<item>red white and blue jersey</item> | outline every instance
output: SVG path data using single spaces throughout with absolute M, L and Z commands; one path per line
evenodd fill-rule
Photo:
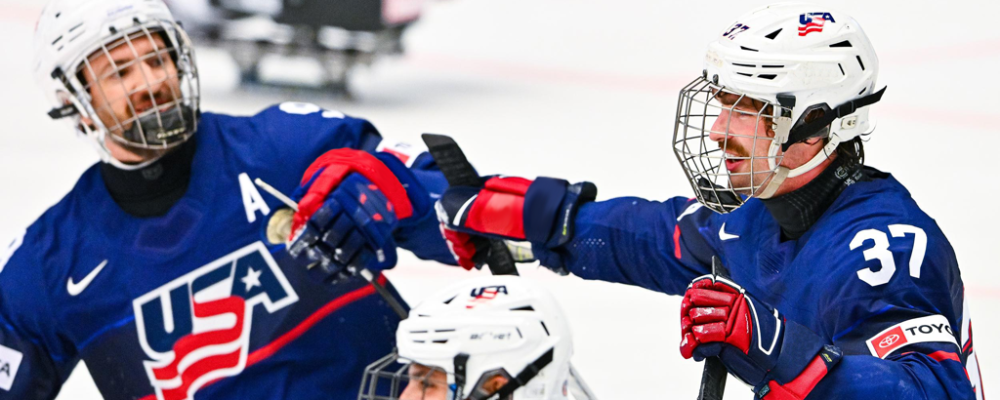
M 848 186 L 815 224 L 798 240 L 783 240 L 780 227 L 760 200 L 752 199 L 733 213 L 721 215 L 704 208 L 695 200 L 676 198 L 660 203 L 631 197 L 586 204 L 579 209 L 574 240 L 558 249 L 560 261 L 579 277 L 636 285 L 680 296 L 695 277 L 710 273 L 711 258 L 716 255 L 730 271 L 731 278 L 758 299 L 781 311 L 786 317 L 808 328 L 846 353 L 840 364 L 813 389 L 808 399 L 983 399 L 983 390 L 973 346 L 971 319 L 954 250 L 935 222 L 920 209 L 905 188 L 890 175 L 868 170 L 873 179 Z
M 258 177 L 285 193 L 293 192 L 310 162 L 329 149 L 346 147 L 373 151 L 382 141 L 371 123 L 307 104 L 284 103 L 247 118 L 204 113 L 200 122 L 189 187 L 183 197 L 163 216 L 142 219 L 127 214 L 111 199 L 96 165 L 85 172 L 71 192 L 36 221 L 20 237 L 0 248 L 0 399 L 53 399 L 73 368 L 83 360 L 105 399 L 355 399 L 364 367 L 393 349 L 398 318 L 363 279 L 328 285 L 309 278 L 305 267 L 288 259 L 281 246 L 268 248 L 261 232 L 268 214 L 282 205 L 251 183 Z M 397 243 L 421 257 L 455 263 L 438 231 L 436 218 L 431 215 L 409 231 L 397 233 Z M 397 145 L 396 150 L 431 193 L 441 193 L 447 184 L 427 154 L 415 154 Z

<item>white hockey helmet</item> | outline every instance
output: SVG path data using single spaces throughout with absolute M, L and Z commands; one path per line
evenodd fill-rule
M 102 160 L 124 169 L 138 169 L 156 160 L 151 160 L 140 165 L 127 165 L 113 158 L 105 144 L 106 137 L 131 148 L 154 149 L 168 149 L 182 143 L 192 136 L 196 130 L 199 111 L 199 92 L 198 75 L 191 43 L 184 30 L 179 26 L 162 0 L 52 0 L 44 9 L 36 27 L 34 64 L 36 80 L 45 92 L 53 108 L 48 114 L 53 118 L 70 120 L 79 134 L 87 138 L 97 150 Z M 86 81 L 103 80 L 143 62 L 164 64 L 170 59 L 176 68 L 176 76 L 152 76 L 142 71 L 143 86 L 121 87 L 123 95 L 110 101 L 125 99 L 129 117 L 122 119 L 114 115 L 111 102 L 104 96 L 104 103 L 94 106 L 91 90 L 104 90 L 103 85 L 89 85 Z M 99 75 L 91 68 L 90 59 L 103 53 L 113 67 Z M 143 38 L 153 43 L 152 51 L 147 54 L 137 54 L 133 43 Z M 133 51 L 130 57 L 113 60 L 110 52 L 125 45 Z M 138 108 L 132 101 L 133 96 L 148 96 L 153 106 Z M 167 87 L 154 94 L 152 87 Z M 177 85 L 162 83 L 176 79 Z M 91 124 L 83 123 L 82 118 L 90 119 Z
M 757 9 L 739 18 L 708 46 L 702 76 L 681 89 L 675 123 L 674 150 L 698 198 L 707 207 L 722 214 L 733 211 L 745 202 L 744 195 L 763 198 L 771 197 L 786 177 L 798 176 L 814 168 L 828 158 L 840 144 L 870 133 L 875 124 L 869 120 L 868 106 L 880 100 L 884 90 L 874 91 L 879 65 L 874 49 L 858 23 L 852 17 L 822 6 L 800 3 L 781 3 Z M 745 187 L 732 187 L 733 175 L 725 166 L 727 139 L 738 136 L 770 140 L 767 156 L 769 170 L 740 173 L 751 177 Z M 729 116 L 746 112 L 722 104 L 719 100 L 721 93 L 751 99 L 761 107 L 756 114 L 773 133 L 755 131 L 753 135 L 738 135 L 727 131 L 713 132 L 712 127 L 725 109 Z M 811 160 L 792 170 L 780 165 L 784 152 L 792 145 L 817 136 L 827 140 L 825 147 Z M 725 140 L 717 145 L 708 136 L 725 134 Z M 751 160 L 764 158 L 751 154 L 750 157 L 728 157 Z
M 514 276 L 488 276 L 464 281 L 432 296 L 410 311 L 409 318 L 401 322 L 397 330 L 398 351 L 369 366 L 362 384 L 359 400 L 382 400 L 397 399 L 407 385 L 399 381 L 406 378 L 406 368 L 413 363 L 443 371 L 447 377 L 451 399 L 458 400 L 506 399 L 525 400 L 564 400 L 569 398 L 567 386 L 570 373 L 570 360 L 573 350 L 570 330 L 558 304 L 549 292 L 532 281 Z M 481 387 L 491 378 L 498 375 L 507 378 L 507 383 L 494 393 L 487 392 Z M 388 393 L 383 391 L 388 387 L 396 388 Z

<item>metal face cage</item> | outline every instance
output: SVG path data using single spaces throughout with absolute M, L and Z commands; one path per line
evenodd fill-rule
M 466 382 L 465 376 L 450 373 L 439 367 L 423 367 L 417 375 L 409 368 L 416 363 L 400 357 L 396 351 L 371 364 L 366 368 L 359 392 L 358 400 L 399 400 L 410 385 L 407 400 L 418 394 L 421 400 L 509 400 L 511 396 L 488 392 L 483 388 L 486 382 L 496 376 L 502 376 L 509 382 L 516 380 L 512 376 L 502 369 L 493 370 L 484 374 L 475 382 Z M 474 388 L 467 399 L 463 397 L 464 384 L 473 384 Z
M 420 398 L 424 400 L 441 400 L 432 395 L 447 392 L 443 399 L 456 400 L 456 389 L 453 385 L 449 385 L 446 372 L 439 368 L 432 368 L 418 376 L 410 376 L 410 362 L 399 357 L 397 353 L 393 352 L 368 366 L 363 376 L 359 393 L 358 400 L 398 400 L 411 382 L 421 394 Z M 442 374 L 434 374 L 438 372 L 444 373 L 445 379 L 441 379 Z
M 780 146 L 788 137 L 791 109 L 768 101 L 755 98 L 728 89 L 702 75 L 681 89 L 677 107 L 673 140 L 674 151 L 699 201 L 706 207 L 719 213 L 729 213 L 740 207 L 750 197 L 769 197 L 766 186 L 775 176 L 782 158 L 778 153 Z
M 95 50 L 78 62 L 72 74 L 63 78 L 64 83 L 77 100 L 76 105 L 82 115 L 88 118 L 91 126 L 81 121 L 82 129 L 103 131 L 115 141 L 127 146 L 146 149 L 169 149 L 182 143 L 196 132 L 200 92 L 194 56 L 187 36 L 176 23 L 168 21 L 152 21 L 145 23 L 138 23 L 126 30 L 118 31 Z

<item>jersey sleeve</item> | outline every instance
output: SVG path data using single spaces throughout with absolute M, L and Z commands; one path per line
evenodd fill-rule
M 563 268 L 582 278 L 628 284 L 679 296 L 694 278 L 710 272 L 711 259 L 715 252 L 701 232 L 715 218 L 712 212 L 704 208 L 695 200 L 678 197 L 662 202 L 649 201 L 639 198 L 626 197 L 584 204 L 580 209 L 575 220 L 573 240 L 551 251 L 534 246 L 535 253 L 543 265 L 553 268 Z
M 42 266 L 34 255 L 29 243 L 23 243 L 23 236 L 0 249 L 0 400 L 13 399 L 23 400 L 50 399 L 54 398 L 78 361 L 76 355 L 63 353 L 59 348 L 56 332 L 52 326 L 54 315 L 47 298 L 44 281 L 39 272 Z
M 930 222 L 907 225 L 907 231 L 926 235 L 926 244 L 912 235 L 890 235 L 889 246 L 884 253 L 869 252 L 866 257 L 863 251 L 880 248 L 882 241 L 879 234 L 870 231 L 865 237 L 878 238 L 866 240 L 837 262 L 852 266 L 844 271 L 844 283 L 831 286 L 823 300 L 830 329 L 825 334 L 846 353 L 840 364 L 816 386 L 810 399 L 868 398 L 877 393 L 879 397 L 899 400 L 916 399 L 981 399 L 982 393 L 976 393 L 966 368 L 968 354 L 963 352 L 960 339 L 964 292 L 953 252 L 944 235 Z M 895 264 L 896 271 L 890 274 L 891 264 Z M 880 270 L 885 276 L 871 275 Z

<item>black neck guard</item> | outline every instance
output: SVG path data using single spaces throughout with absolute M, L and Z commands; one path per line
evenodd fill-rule
M 138 217 L 151 217 L 164 215 L 186 192 L 191 176 L 191 167 L 195 152 L 195 140 L 188 141 L 150 165 L 141 169 L 128 171 L 117 168 L 107 163 L 101 163 L 101 174 L 106 187 L 114 201 L 128 214 Z
M 830 206 L 847 186 L 862 180 L 868 180 L 862 170 L 862 166 L 852 161 L 848 161 L 846 157 L 838 157 L 820 174 L 810 182 L 795 191 L 770 199 L 761 199 L 764 205 L 781 227 L 783 240 L 795 240 L 801 237 L 822 215 Z

